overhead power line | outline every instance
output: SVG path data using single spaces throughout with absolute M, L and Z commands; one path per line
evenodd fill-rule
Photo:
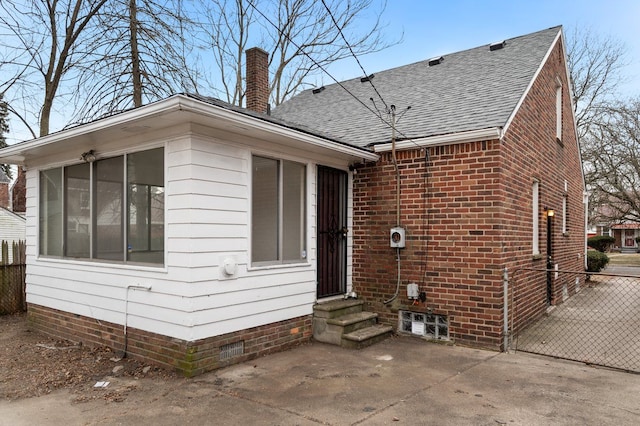
M 340 87 L 366 109 L 381 120 L 387 126 L 401 135 L 404 140 L 412 142 L 417 147 L 421 148 L 416 142 L 409 138 L 402 132 L 396 129 L 394 124 L 384 118 L 378 111 L 373 109 L 353 93 L 339 81 L 324 67 L 319 63 L 293 40 L 275 23 L 257 7 L 252 0 L 247 0 L 247 3 L 267 22 L 277 30 L 280 36 L 285 38 L 303 54 L 319 69 L 323 72 Z M 350 51 L 366 77 L 367 73 L 339 27 L 332 13 L 326 4 L 324 0 L 321 1 L 327 10 L 333 22 Z M 368 79 L 374 90 L 385 106 L 386 113 L 391 116 L 391 111 L 373 83 Z
M 336 20 L 330 8 L 326 4 L 325 0 L 322 0 L 322 3 L 330 17 L 335 27 L 338 31 L 343 40 L 348 48 L 351 54 L 354 58 L 359 66 L 364 76 L 368 76 L 368 75 L 360 61 L 358 57 L 353 50 L 349 42 L 348 42 Z M 365 79 L 370 83 L 373 89 L 385 107 L 385 111 L 389 112 L 389 108 L 387 104 L 375 86 L 371 78 Z

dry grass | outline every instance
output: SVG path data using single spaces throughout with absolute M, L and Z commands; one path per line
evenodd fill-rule
M 610 261 L 609 260 L 609 265 L 623 266 L 636 266 L 640 267 L 640 253 L 631 253 L 627 254 L 619 253 L 606 253 L 609 257 Z

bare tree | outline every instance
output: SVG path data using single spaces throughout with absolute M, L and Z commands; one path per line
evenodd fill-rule
M 184 34 L 190 22 L 183 13 L 183 2 L 179 0 L 111 0 L 103 9 L 99 16 L 100 31 L 96 33 L 90 44 L 92 51 L 96 53 L 92 61 L 86 64 L 81 77 L 78 81 L 77 93 L 81 94 L 77 101 L 80 105 L 78 119 L 82 120 L 134 107 L 168 96 L 183 88 L 189 76 L 187 60 L 189 59 L 186 51 L 188 42 Z
M 385 4 L 376 9 L 374 0 L 325 0 L 326 9 L 324 3 L 312 0 L 280 0 L 276 2 L 261 2 L 257 0 L 213 0 L 202 24 L 202 32 L 200 38 L 203 47 L 213 52 L 218 73 L 221 77 L 225 97 L 228 102 L 241 106 L 244 100 L 243 73 L 244 51 L 250 42 L 255 43 L 269 53 L 271 103 L 278 105 L 301 89 L 310 77 L 323 71 L 328 65 L 352 55 L 363 55 L 384 49 L 393 44 L 382 41 L 382 27 L 380 20 Z M 366 25 L 362 22 L 373 15 Z
M 591 224 L 604 223 L 615 223 L 626 220 L 636 220 L 639 212 L 637 186 L 640 181 L 634 149 L 638 149 L 637 131 L 631 125 L 633 121 L 631 112 L 637 109 L 637 101 L 626 102 L 621 100 L 623 96 L 619 88 L 626 79 L 623 71 L 629 62 L 625 45 L 618 40 L 600 35 L 590 29 L 576 29 L 567 39 L 567 51 L 575 111 L 576 123 L 582 156 L 586 187 L 590 194 L 589 201 L 589 220 Z
M 90 31 L 96 15 L 107 0 L 76 0 L 60 1 L 56 0 L 44 1 L 29 0 L 21 1 L 3 0 L 0 4 L 0 26 L 6 35 L 3 39 L 2 49 L 11 59 L 2 65 L 12 67 L 20 77 L 20 85 L 15 84 L 16 80 L 4 84 L 19 88 L 14 99 L 6 101 L 11 105 L 20 102 L 35 108 L 40 136 L 48 135 L 50 128 L 50 119 L 54 103 L 65 80 L 75 71 L 75 67 L 92 53 L 83 48 L 83 34 Z M 18 113 L 24 123 L 28 123 L 27 113 Z M 0 90 L 6 94 L 7 86 Z M 16 108 L 10 110 L 18 112 Z
M 0 148 L 3 148 L 7 146 L 5 135 L 9 131 L 8 118 L 8 108 L 6 102 L 4 102 L 2 93 L 0 93 Z M 6 164 L 1 164 L 0 168 L 8 178 L 12 178 L 12 172 L 10 166 Z
M 591 127 L 589 140 L 594 146 L 589 148 L 584 154 L 585 170 L 585 177 L 588 186 L 592 191 L 592 205 L 598 206 L 596 220 L 611 222 L 629 221 L 640 222 L 640 98 L 624 103 L 618 103 L 614 106 L 607 108 L 603 118 Z
M 579 139 L 583 140 L 588 133 L 592 124 L 598 123 L 607 112 L 610 103 L 619 99 L 620 94 L 618 90 L 619 85 L 624 82 L 625 78 L 622 71 L 628 64 L 626 47 L 623 43 L 610 37 L 601 36 L 590 29 L 584 29 L 576 28 L 567 38 L 567 52 L 571 81 L 578 134 Z

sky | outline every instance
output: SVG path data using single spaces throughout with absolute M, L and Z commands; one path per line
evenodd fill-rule
M 388 0 L 382 20 L 388 24 L 384 32 L 388 39 L 398 39 L 403 33 L 402 42 L 381 52 L 359 58 L 367 74 L 483 45 L 561 25 L 567 37 L 578 27 L 594 32 L 601 37 L 610 37 L 626 45 L 630 65 L 624 70 L 630 79 L 623 90 L 630 95 L 640 96 L 640 0 L 502 0 Z M 328 72 L 340 81 L 361 76 L 362 73 L 355 59 L 345 60 L 329 68 Z M 321 78 L 323 84 L 334 83 L 330 77 Z
M 640 0 L 416 0 L 387 0 L 387 6 L 382 17 L 385 39 L 400 42 L 378 53 L 358 57 L 367 74 L 467 49 L 542 30 L 553 26 L 562 25 L 567 36 L 571 35 L 577 27 L 593 32 L 599 37 L 610 37 L 626 46 L 629 64 L 624 72 L 630 79 L 620 90 L 622 94 L 631 97 L 640 96 Z M 332 65 L 327 70 L 330 75 L 323 75 L 316 78 L 315 85 L 320 86 L 333 83 L 333 77 L 339 81 L 363 76 L 356 59 L 349 58 Z M 16 119 L 9 121 L 13 131 L 7 137 L 7 141 L 11 144 L 31 137 L 25 132 L 21 133 Z M 372 0 L 376 6 L 385 0 Z M 373 13 L 363 21 L 374 19 Z

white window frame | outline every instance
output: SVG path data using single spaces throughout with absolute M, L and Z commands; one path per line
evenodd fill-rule
M 557 141 L 562 142 L 562 132 L 563 128 L 562 123 L 562 108 L 563 104 L 562 97 L 562 90 L 563 88 L 561 80 L 557 77 L 556 84 L 556 135 Z
M 539 221 L 540 210 L 539 207 L 539 187 L 540 183 L 538 180 L 534 180 L 532 184 L 532 254 L 536 256 L 540 255 L 539 226 L 540 224 Z
M 82 163 L 66 164 L 39 170 L 38 175 L 38 257 L 63 259 L 67 261 L 86 261 L 117 264 L 142 264 L 154 267 L 164 267 L 166 262 L 166 241 L 167 235 L 166 208 L 166 177 L 166 149 L 165 145 L 159 145 L 107 157 L 96 159 L 99 161 L 121 157 L 123 162 L 123 185 L 122 204 L 128 205 L 127 160 L 127 156 L 156 149 L 163 149 L 162 171 L 164 178 L 162 183 L 164 191 L 163 204 L 163 241 L 162 258 L 161 262 L 151 261 L 141 261 L 129 260 L 127 247 L 128 239 L 127 221 L 129 220 L 129 214 L 126 208 L 122 211 L 123 253 L 123 259 L 107 259 L 97 257 L 95 243 L 95 230 L 97 218 L 94 203 L 96 187 L 95 164 L 90 164 L 89 171 L 89 240 L 89 256 L 67 256 L 67 245 L 68 207 L 66 181 L 65 175 L 67 168 Z M 52 169 L 61 169 L 61 195 L 63 199 L 61 209 L 60 244 L 61 254 L 50 255 L 43 253 L 40 231 L 41 223 L 41 206 L 43 202 L 41 190 L 41 174 Z
M 251 153 L 250 181 L 252 181 L 250 195 L 250 206 L 251 223 L 249 232 L 251 236 L 250 241 L 250 249 L 249 256 L 251 268 L 271 267 L 275 266 L 308 264 L 309 241 L 308 240 L 309 204 L 308 200 L 309 184 L 309 163 L 289 158 L 274 157 L 270 155 L 258 152 Z M 259 157 L 272 160 L 278 162 L 278 201 L 277 199 L 278 215 L 277 221 L 278 223 L 277 236 L 278 240 L 277 259 L 273 260 L 254 260 L 254 240 L 253 229 L 255 221 L 254 217 L 253 182 L 253 162 L 255 157 Z M 284 251 L 284 234 L 283 230 L 285 225 L 283 221 L 284 198 L 282 194 L 284 189 L 283 180 L 283 162 L 295 163 L 304 167 L 304 182 L 302 182 L 302 191 L 300 201 L 304 210 L 301 214 L 301 236 L 302 250 L 298 259 L 284 259 L 283 253 Z

